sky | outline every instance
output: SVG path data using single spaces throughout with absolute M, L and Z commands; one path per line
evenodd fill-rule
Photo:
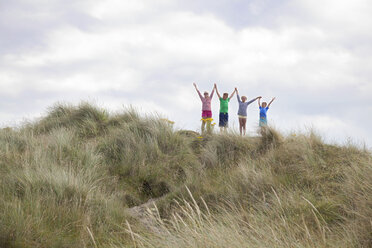
M 201 102 L 192 85 L 195 81 L 201 91 L 211 91 L 215 82 L 221 92 L 231 93 L 237 86 L 241 95 L 245 95 L 250 99 L 260 96 L 266 101 L 276 97 L 268 113 L 269 123 L 285 133 L 313 129 L 328 142 L 365 144 L 372 147 L 372 103 L 372 1 L 365 0 L 178 0 L 0 0 L 0 126 L 18 125 L 26 120 L 34 120 L 46 115 L 48 108 L 57 102 L 77 104 L 82 101 L 90 101 L 113 112 L 132 106 L 144 113 L 157 113 L 175 122 L 176 128 L 200 130 Z M 248 134 L 254 134 L 258 123 L 258 104 L 254 103 L 248 107 Z M 230 125 L 233 129 L 237 127 L 237 101 L 234 96 L 229 105 Z M 213 100 L 213 117 L 218 120 L 219 102 L 216 96 Z

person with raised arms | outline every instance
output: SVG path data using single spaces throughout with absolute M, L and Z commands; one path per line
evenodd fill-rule
M 203 94 L 203 96 L 200 92 L 195 82 L 193 84 L 201 100 L 202 104 L 202 121 L 201 130 L 203 134 L 205 131 L 205 126 L 207 126 L 207 133 L 211 133 L 211 127 L 212 117 L 211 102 L 214 94 L 215 88 L 214 86 L 213 89 L 210 95 L 209 94 L 206 90 Z
M 258 102 L 260 113 L 259 126 L 262 128 L 267 126 L 267 111 L 268 111 L 270 106 L 275 99 L 275 97 L 267 104 L 266 102 L 262 102 L 262 106 L 260 102 L 260 101 L 262 97 L 260 97 L 258 98 Z
M 238 114 L 239 122 L 239 126 L 240 134 L 241 136 L 246 134 L 246 129 L 247 113 L 247 109 L 248 105 L 249 105 L 255 101 L 260 98 L 260 96 L 253 99 L 247 102 L 247 97 L 242 95 L 240 99 L 239 93 L 237 88 L 235 88 L 235 90 L 237 94 L 237 98 L 239 105 Z
M 214 87 L 219 98 L 220 102 L 220 108 L 219 121 L 219 125 L 221 132 L 226 130 L 228 126 L 228 104 L 230 100 L 233 96 L 235 93 L 235 89 L 229 97 L 228 93 L 223 93 L 223 97 L 221 97 L 218 91 L 217 86 L 215 83 Z

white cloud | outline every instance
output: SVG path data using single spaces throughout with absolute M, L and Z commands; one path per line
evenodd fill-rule
M 328 36 L 320 30 L 315 28 L 305 29 L 298 27 L 291 27 L 278 30 L 272 30 L 264 28 L 246 28 L 240 31 L 236 31 L 214 17 L 210 15 L 201 16 L 187 12 L 165 13 L 162 18 L 146 24 L 122 24 L 93 32 L 84 32 L 72 27 L 62 28 L 51 33 L 47 41 L 47 49 L 43 51 L 19 56 L 13 59 L 15 65 L 28 67 L 43 66 L 50 64 L 64 64 L 91 61 L 98 63 L 102 62 L 134 71 L 138 74 L 150 74 L 156 71 L 162 71 L 166 73 L 169 68 L 176 64 L 180 65 L 176 70 L 181 70 L 184 64 L 192 65 L 193 70 L 200 73 L 200 66 L 204 66 L 203 70 L 210 68 L 224 81 L 230 80 L 237 81 L 279 81 L 281 85 L 289 86 L 300 83 L 305 87 L 316 89 L 326 87 L 331 88 L 341 84 L 353 84 L 354 79 L 350 73 L 350 65 L 353 59 L 349 51 L 341 47 L 327 46 L 313 46 L 303 49 L 305 39 L 309 43 L 321 44 Z M 117 9 L 112 8 L 113 15 Z M 111 11 L 108 6 L 105 11 Z
M 360 32 L 364 33 L 367 30 L 372 28 L 372 16 L 371 18 L 372 6 L 370 0 L 355 0 L 351 1 L 347 0 L 325 0 L 318 3 L 311 0 L 299 0 L 298 3 L 306 12 L 310 12 L 313 17 L 318 18 L 322 25 L 329 25 L 340 30 L 335 31 L 348 32 L 353 32 L 351 33 Z
M 2 90 L 3 93 L 15 95 L 22 87 L 22 85 L 20 85 L 16 74 L 11 72 L 4 71 L 0 71 L 0 86 Z
M 114 47 L 112 47 L 117 40 L 114 34 L 109 35 L 105 34 L 103 35 L 99 32 L 94 33 L 84 32 L 74 27 L 64 27 L 49 33 L 46 41 L 47 47 L 42 50 L 32 51 L 28 54 L 16 55 L 13 58 L 15 65 L 30 67 L 45 66 L 49 64 L 60 63 L 75 63 L 81 61 L 95 59 L 101 57 L 108 52 L 113 52 Z
M 97 18 L 102 19 L 112 18 L 123 17 L 130 15 L 138 14 L 138 13 L 143 11 L 149 7 L 147 5 L 146 7 L 146 2 L 151 3 L 152 2 L 140 0 L 132 1 L 128 1 L 124 2 L 120 0 L 108 0 L 106 1 L 97 1 L 95 4 L 91 5 L 89 12 L 91 15 Z
M 314 127 L 316 130 L 320 130 L 327 133 L 331 130 L 344 130 L 349 129 L 349 125 L 347 124 L 343 121 L 339 119 L 324 115 L 316 115 L 314 116 L 305 116 L 301 117 L 298 121 L 303 125 L 310 124 L 310 127 Z

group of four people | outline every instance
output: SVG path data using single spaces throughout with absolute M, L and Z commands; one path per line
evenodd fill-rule
M 194 86 L 202 102 L 202 124 L 201 128 L 203 134 L 205 131 L 205 127 L 207 127 L 207 132 L 210 133 L 211 131 L 212 114 L 211 107 L 211 103 L 215 90 L 220 100 L 219 128 L 220 126 L 221 131 L 225 131 L 228 126 L 228 104 L 231 98 L 237 93 L 237 98 L 239 105 L 238 114 L 240 135 L 246 134 L 247 107 L 252 103 L 258 99 L 258 103 L 260 112 L 259 126 L 263 127 L 267 126 L 267 112 L 271 104 L 275 100 L 275 96 L 268 104 L 265 102 L 259 103 L 262 97 L 259 96 L 247 102 L 247 97 L 245 96 L 240 97 L 237 87 L 230 96 L 224 92 L 222 98 L 219 92 L 215 83 L 212 91 L 210 95 L 205 91 L 203 96 L 200 92 L 196 84 L 194 82 Z

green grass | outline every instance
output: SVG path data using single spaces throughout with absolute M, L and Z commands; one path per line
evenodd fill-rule
M 7 128 L 0 130 L 0 247 L 372 247 L 372 157 L 370 151 L 351 145 L 342 146 L 326 144 L 314 132 L 285 136 L 272 129 L 265 130 L 257 137 L 241 137 L 235 134 L 215 134 L 200 139 L 197 132 L 184 130 L 175 130 L 171 123 L 156 116 L 140 116 L 133 108 L 114 114 L 88 103 L 82 103 L 77 106 L 58 104 L 49 109 L 45 117 L 17 128 Z M 141 205 L 154 198 L 156 205 Z

